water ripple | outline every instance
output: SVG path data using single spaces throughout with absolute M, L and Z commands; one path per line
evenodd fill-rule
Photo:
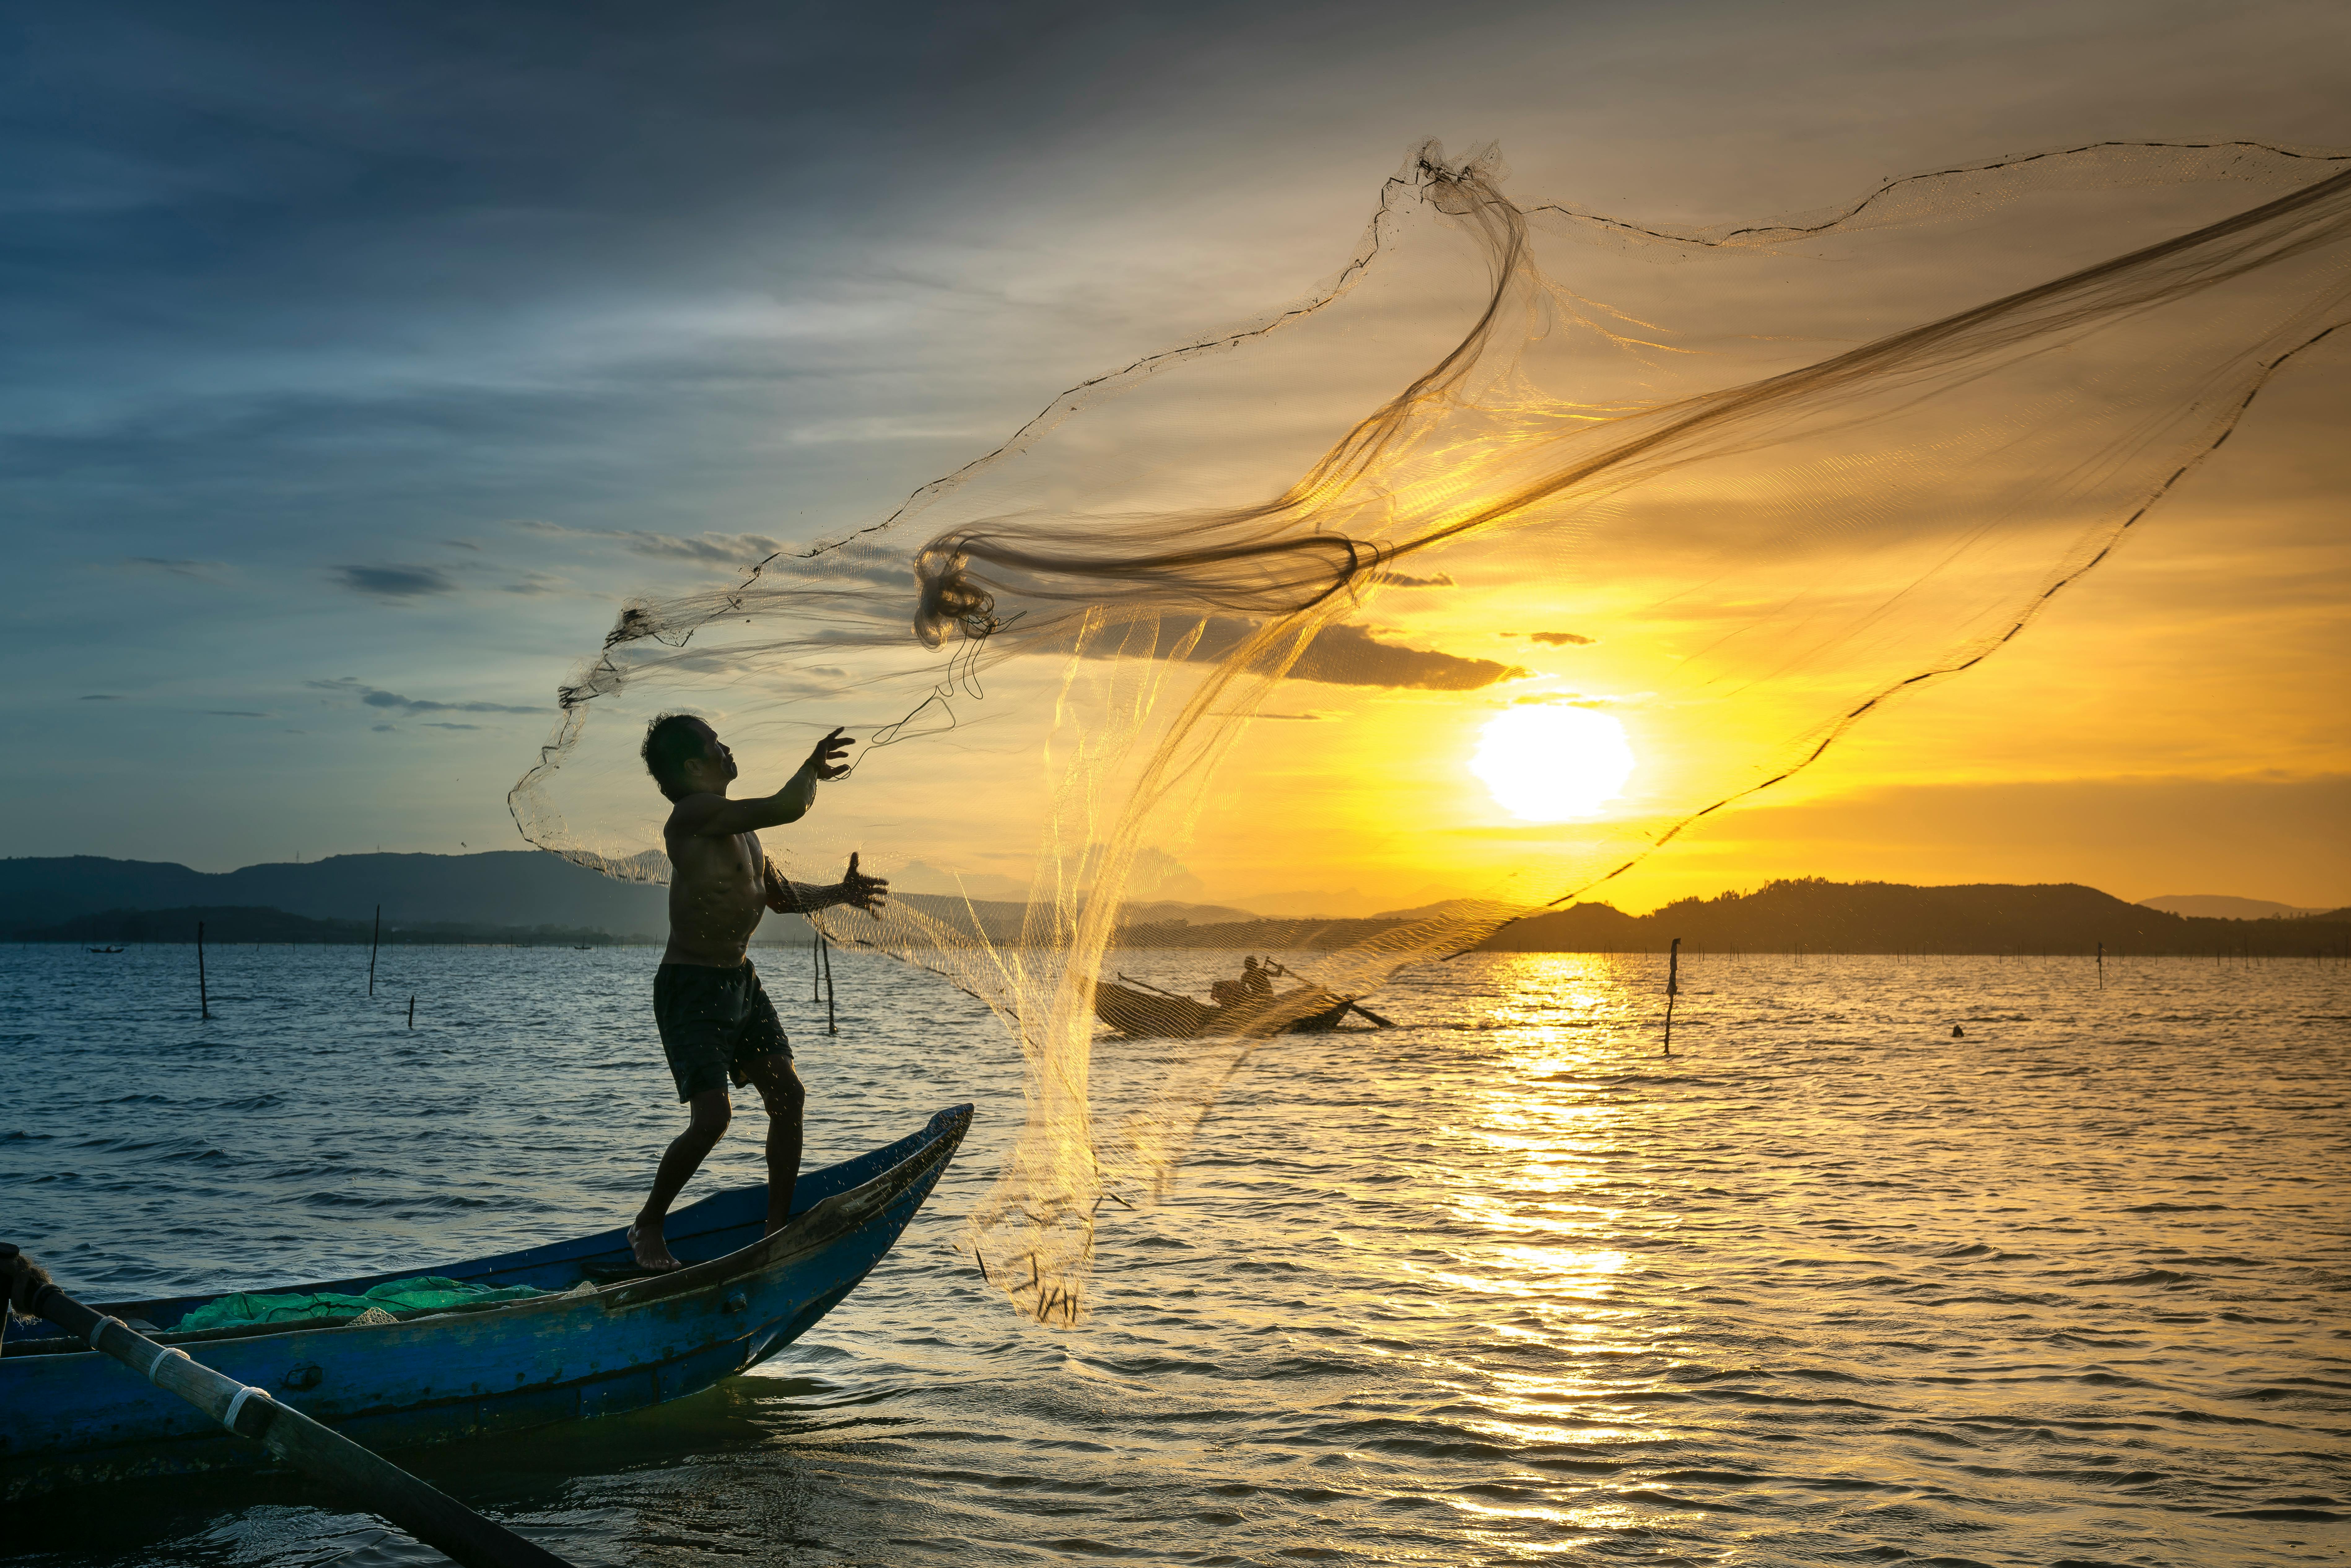
M 1656 1054 L 1656 963 L 1645 958 L 1508 956 L 1430 967 L 1383 995 L 1396 1031 L 1285 1040 L 1257 1053 L 1164 1207 L 1104 1227 L 1090 1322 L 1061 1333 L 1014 1319 L 948 1245 L 1021 1120 L 1019 1054 L 985 1013 L 917 975 L 841 953 L 838 1039 L 794 992 L 790 955 L 764 961 L 811 1091 L 810 1160 L 831 1160 L 901 1134 L 946 1102 L 980 1103 L 967 1151 L 893 1257 L 801 1343 L 758 1372 L 677 1406 L 409 1456 L 423 1474 L 583 1563 L 957 1563 L 1060 1557 L 1168 1563 L 1946 1563 L 2189 1565 L 2340 1563 L 2351 1408 L 2351 1243 L 2344 1234 L 2351 977 L 2328 964 L 2109 963 L 2104 990 L 2077 961 L 1687 960 L 1672 1060 Z M 0 1032 L 45 1064 L 40 1091 L 0 1105 L 0 1183 L 14 1233 L 93 1294 L 240 1286 L 435 1262 L 620 1221 L 679 1120 L 646 1015 L 652 953 L 402 948 L 372 1004 L 348 951 L 225 948 L 214 1021 L 193 1019 L 186 949 L 0 951 Z M 101 1511 L 63 1501 L 27 1510 L 1 1552 L 37 1563 L 410 1564 L 438 1559 L 287 1478 L 122 1487 Z M 758 1112 L 750 1103 L 703 1182 L 757 1179 Z M 1193 954 L 1128 955 L 1126 967 L 1161 983 L 1197 982 Z

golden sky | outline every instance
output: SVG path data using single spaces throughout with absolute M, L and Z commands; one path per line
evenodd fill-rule
M 688 35 L 651 18 L 552 59 L 470 51 L 456 72 L 430 38 L 355 38 L 324 17 L 264 40 L 55 27 L 39 40 L 19 218 L 28 246 L 0 401 L 11 444 L 5 528 L 22 628 L 11 647 L 0 853 L 98 853 L 226 866 L 351 851 L 519 848 L 503 798 L 549 728 L 551 695 L 632 595 L 705 589 L 771 549 L 843 532 L 998 442 L 1066 386 L 1296 298 L 1343 262 L 1398 156 L 1425 136 L 1502 144 L 1513 194 L 1686 226 L 1845 202 L 1901 172 L 2108 137 L 2250 137 L 2304 147 L 2351 146 L 2351 13 L 2293 4 L 1459 5 L 1436 28 L 1421 8 L 1175 10 L 1162 17 L 999 15 L 830 23 L 822 39 L 765 33 L 756 15 Z M 1795 873 L 1911 881 L 2085 881 L 2127 898 L 2210 891 L 2328 906 L 2351 901 L 2351 736 L 2345 733 L 2344 347 L 2283 376 L 2224 451 L 1997 657 L 1872 719 L 1801 778 L 1709 821 L 1602 894 L 1630 907 Z M 1503 696 L 1300 684 L 1274 702 L 1245 738 L 1248 789 L 1165 844 L 1169 895 L 1349 914 L 1472 892 L 1548 852 L 1467 769 L 1478 729 Z M 873 822 L 871 853 L 1025 876 L 1035 777 L 985 786 L 942 775 L 935 819 Z M 1355 620 L 1384 642 L 1552 672 L 1569 692 L 1625 650 L 1503 638 L 1560 625 L 1437 624 L 1389 590 Z M 1252 417 L 1269 459 L 1372 393 L 1371 378 Z M 2041 257 L 1952 270 L 1956 304 L 2033 279 Z M 1608 297 L 1600 260 L 1562 281 Z

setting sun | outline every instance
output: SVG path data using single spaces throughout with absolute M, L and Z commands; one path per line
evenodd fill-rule
M 1500 713 L 1486 725 L 1468 768 L 1487 785 L 1495 800 L 1512 814 L 1527 821 L 1552 821 L 1588 815 L 1618 794 L 1636 763 L 1622 725 L 1612 716 L 1585 708 L 1562 706 L 1525 706 Z

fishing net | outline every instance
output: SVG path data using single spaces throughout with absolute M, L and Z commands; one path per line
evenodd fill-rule
M 280 1323 L 392 1321 L 397 1314 L 447 1311 L 455 1307 L 527 1300 L 553 1293 L 530 1286 L 492 1287 L 470 1285 L 442 1276 L 423 1276 L 386 1282 L 358 1294 L 342 1292 L 287 1293 L 232 1292 L 192 1309 L 173 1325 L 172 1333 Z
M 1082 1314 L 1096 1226 L 1157 1198 L 1222 1082 L 1270 1035 L 1374 991 L 1400 966 L 1463 950 L 1516 915 L 1581 896 L 1719 807 L 1786 779 L 1889 700 L 1965 670 L 2016 635 L 2228 436 L 2267 380 L 2345 319 L 2351 159 L 2262 146 L 2108 144 L 1906 177 L 1829 212 L 1690 231 L 1509 198 L 1492 151 L 1453 162 L 1431 143 L 1387 182 L 1360 247 L 1328 285 L 1284 309 L 1085 382 L 997 450 L 918 492 L 896 513 L 683 599 L 634 602 L 561 695 L 561 726 L 511 800 L 530 841 L 612 875 L 662 881 L 661 800 L 635 757 L 645 719 L 664 709 L 702 713 L 736 749 L 746 793 L 779 785 L 830 727 L 861 738 L 855 773 L 767 847 L 796 880 L 831 882 L 852 847 L 897 885 L 887 914 L 823 913 L 825 935 L 943 976 L 1000 1013 L 1028 1058 L 1027 1124 L 966 1239 L 977 1262 L 1024 1312 L 1064 1322 Z M 1239 988 L 1239 956 L 1276 951 L 1285 974 Z M 1102 1019 L 1144 997 L 1197 1013 Z

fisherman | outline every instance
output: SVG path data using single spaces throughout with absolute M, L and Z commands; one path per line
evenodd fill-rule
M 757 830 L 796 821 L 811 809 L 819 782 L 841 779 L 851 769 L 840 760 L 852 742 L 837 727 L 820 741 L 798 771 L 773 796 L 734 801 L 726 792 L 738 773 L 731 751 L 702 718 L 669 713 L 649 724 L 641 755 L 654 781 L 674 807 L 663 831 L 673 871 L 669 897 L 670 935 L 654 982 L 654 1011 L 664 1050 L 690 1122 L 660 1160 L 650 1197 L 627 1234 L 638 1265 L 663 1271 L 679 1267 L 662 1228 L 671 1204 L 732 1120 L 728 1082 L 756 1087 L 768 1113 L 767 1234 L 775 1233 L 788 1220 L 801 1151 L 804 1089 L 793 1068 L 789 1044 L 745 949 L 765 910 L 807 913 L 843 904 L 874 913 L 886 895 L 886 881 L 861 873 L 852 852 L 843 881 L 825 887 L 790 883 L 762 852 Z
M 1243 973 L 1240 983 L 1243 993 L 1250 1001 L 1270 1001 L 1274 996 L 1270 960 L 1261 967 L 1258 957 L 1254 955 L 1245 957 Z

